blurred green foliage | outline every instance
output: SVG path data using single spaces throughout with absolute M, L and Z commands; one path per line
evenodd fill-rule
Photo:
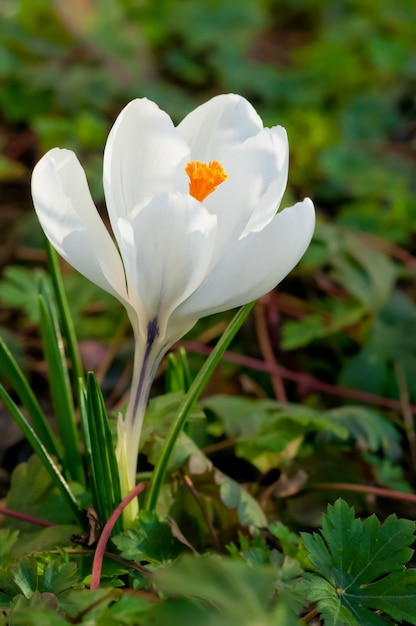
M 121 109 L 132 97 L 152 98 L 178 122 L 189 110 L 217 93 L 235 91 L 251 99 L 267 125 L 282 124 L 289 130 L 291 165 L 286 203 L 310 194 L 321 217 L 312 244 L 298 270 L 283 286 L 294 300 L 280 300 L 279 349 L 291 353 L 292 364 L 330 382 L 394 398 L 406 392 L 416 404 L 414 325 L 416 318 L 413 258 L 397 245 L 413 249 L 416 220 L 416 97 L 416 41 L 414 35 L 416 5 L 413 0 L 379 0 L 371 5 L 353 0 L 206 0 L 46 0 L 3 0 L 0 6 L 0 183 L 23 181 L 24 205 L 31 210 L 27 181 L 34 163 L 46 150 L 57 145 L 74 149 L 85 167 L 94 199 L 102 202 L 102 153 L 110 126 Z M 79 338 L 109 339 L 122 321 L 122 312 L 113 299 L 71 272 L 64 280 Z M 3 271 L 0 280 L 0 304 L 25 313 L 23 325 L 37 321 L 34 270 L 16 262 Z M 29 246 L 41 246 L 35 219 L 16 219 L 8 237 Z M 6 191 L 2 207 L 14 206 Z M 202 321 L 198 328 L 207 328 L 211 321 Z
M 290 181 L 297 194 L 310 193 L 330 214 L 335 211 L 344 225 L 380 234 L 400 243 L 408 243 L 416 222 L 414 165 L 415 151 L 414 130 L 416 111 L 414 89 L 416 80 L 415 7 L 413 0 L 392 3 L 387 0 L 368 5 L 352 0 L 245 0 L 207 0 L 197 3 L 192 0 L 66 0 L 2 0 L 0 28 L 0 105 L 4 122 L 18 129 L 29 128 L 38 135 L 37 154 L 57 145 L 75 149 L 87 167 L 95 194 L 100 194 L 100 157 L 110 123 L 128 100 L 141 95 L 153 98 L 178 121 L 196 104 L 217 93 L 235 91 L 249 98 L 259 109 L 267 126 L 282 122 L 289 130 L 292 160 Z
M 148 96 L 179 122 L 193 107 L 219 93 L 238 92 L 253 102 L 267 126 L 282 124 L 288 129 L 291 159 L 289 186 L 284 205 L 308 195 L 314 199 L 319 217 L 314 240 L 297 270 L 290 275 L 266 307 L 270 344 L 289 381 L 284 384 L 290 403 L 264 398 L 273 395 L 270 372 L 257 371 L 247 363 L 223 365 L 178 443 L 160 506 L 201 550 L 216 539 L 205 518 L 213 518 L 221 547 L 234 539 L 242 526 L 265 526 L 264 513 L 296 526 L 316 525 L 332 490 L 327 480 L 377 485 L 410 492 L 415 483 L 416 447 L 413 406 L 416 402 L 416 286 L 415 282 L 416 176 L 416 4 L 413 0 L 362 2 L 355 0 L 60 0 L 0 0 L 0 332 L 18 355 L 34 378 L 43 372 L 34 328 L 39 319 L 38 282 L 46 279 L 44 259 L 36 255 L 43 243 L 31 206 L 28 182 L 36 160 L 55 145 L 75 150 L 85 168 L 94 200 L 103 208 L 102 153 L 111 124 L 129 99 Z M 64 281 L 78 338 L 92 351 L 97 363 L 103 358 L 97 343 L 114 344 L 123 362 L 133 355 L 123 310 L 113 298 L 69 270 Z M 33 460 L 15 470 L 7 506 L 60 522 L 71 522 L 58 494 Z M 198 371 L 202 357 L 193 354 L 185 377 L 178 368 L 167 376 L 167 389 L 177 393 L 156 397 L 149 406 L 141 451 L 150 465 L 155 462 L 183 390 Z M 33 580 L 16 606 L 16 623 L 29 623 L 30 607 L 52 600 L 32 592 L 37 584 L 59 597 L 61 591 L 44 586 L 45 577 L 61 572 L 71 580 L 62 593 L 77 594 L 67 563 L 38 565 L 30 560 L 22 564 L 21 580 Z M 119 547 L 134 559 L 165 560 L 147 552 L 152 535 L 166 535 L 175 556 L 178 538 L 164 520 L 148 518 L 143 536 L 119 536 Z M 136 624 L 134 614 L 146 601 L 126 596 L 108 609 L 111 599 L 96 607 L 98 623 Z M 265 577 L 269 578 L 269 550 L 255 539 L 246 548 L 241 534 L 242 557 L 252 566 L 259 562 Z M 232 350 L 266 363 L 253 328 L 243 329 Z M 210 342 L 221 333 L 227 314 L 201 321 L 187 338 Z M 194 582 L 195 573 L 186 562 L 159 579 L 161 589 L 176 596 L 175 580 Z M 33 540 L 39 550 L 55 546 L 66 525 L 41 530 Z M 198 606 L 179 597 L 167 607 L 194 620 L 201 619 Z M 116 362 L 104 381 L 103 389 L 116 388 L 124 363 Z M 241 565 L 225 562 L 226 581 L 246 577 Z M 374 504 L 361 494 L 349 495 L 360 511 L 367 512 Z M 273 562 L 285 583 L 294 564 Z M 236 606 L 252 586 L 250 573 L 236 595 Z M 153 623 L 167 623 L 163 603 L 152 614 Z M 287 605 L 273 607 L 275 623 L 282 623 Z M 362 406 L 360 393 L 373 393 L 373 408 Z M 26 554 L 34 548 L 20 534 L 18 544 Z M 107 565 L 112 586 L 125 569 L 116 572 Z M 52 612 L 46 623 L 54 626 L 64 621 Z M 14 546 L 15 536 L 5 539 L 5 553 Z M 90 555 L 81 555 L 88 563 L 81 579 L 90 572 Z M 27 491 L 28 473 L 38 478 Z M 343 390 L 346 401 L 333 400 Z M 141 573 L 131 578 L 139 588 Z M 182 480 L 186 470 L 192 488 Z M 214 558 L 211 565 L 216 576 L 218 564 Z M 315 600 L 323 600 L 312 585 Z M 300 548 L 290 544 L 291 556 Z M 38 612 L 32 620 L 47 619 Z M 259 546 L 267 553 L 262 562 Z M 49 508 L 59 513 L 49 518 Z

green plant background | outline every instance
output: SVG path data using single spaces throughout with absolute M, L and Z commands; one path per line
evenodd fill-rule
M 296 531 L 318 526 L 327 504 L 340 494 L 329 482 L 376 485 L 409 493 L 416 485 L 416 285 L 415 281 L 416 177 L 416 5 L 413 0 L 362 2 L 349 0 L 74 0 L 0 0 L 0 333 L 30 380 L 38 398 L 54 422 L 37 324 L 41 315 L 38 304 L 39 283 L 48 285 L 42 236 L 30 200 L 30 173 L 38 158 L 55 145 L 74 149 L 85 168 L 94 199 L 105 217 L 102 181 L 102 154 L 109 128 L 124 105 L 135 96 L 152 98 L 178 122 L 196 105 L 219 93 L 237 92 L 251 100 L 267 126 L 282 124 L 288 131 L 290 146 L 289 185 L 282 206 L 310 195 L 316 205 L 318 221 L 314 240 L 298 267 L 272 295 L 262 301 L 231 346 L 231 351 L 213 377 L 179 444 L 171 469 L 178 472 L 186 461 L 195 486 L 206 499 L 222 545 L 237 540 L 239 527 L 258 514 L 250 497 L 255 497 L 270 520 L 281 519 Z M 96 371 L 109 411 L 123 404 L 129 384 L 133 342 L 123 309 L 112 298 L 63 265 L 65 287 L 85 366 Z M 178 401 L 175 395 L 189 384 L 173 368 L 156 380 L 143 441 L 143 455 L 150 464 L 156 459 Z M 172 514 L 190 542 L 202 550 L 213 540 L 194 502 L 175 474 L 162 497 L 161 514 Z M 191 380 L 199 370 L 207 348 L 220 336 L 231 313 L 200 321 L 185 339 Z M 360 493 L 346 492 L 342 494 L 361 514 L 416 516 L 416 504 L 367 497 Z M 19 436 L 1 408 L 0 464 L 7 475 L 1 496 L 7 495 L 12 467 L 20 458 L 15 452 Z M 24 476 L 8 494 L 14 507 L 34 508 L 24 493 Z M 58 494 L 44 501 L 35 501 L 37 514 L 45 516 Z M 274 356 L 270 363 L 260 337 L 265 324 Z M 41 550 L 55 545 L 42 530 Z M 249 487 L 250 500 L 241 500 L 240 482 Z M 114 581 L 119 574 L 108 565 L 108 579 Z M 75 522 L 63 513 L 63 523 Z M 191 610 L 192 620 L 203 619 Z

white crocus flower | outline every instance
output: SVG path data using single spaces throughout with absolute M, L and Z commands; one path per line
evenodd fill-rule
M 102 221 L 92 200 L 84 172 L 74 152 L 56 147 L 42 158 L 33 171 L 32 190 L 35 209 L 47 237 L 62 257 L 87 278 L 118 298 L 126 308 L 134 330 L 136 347 L 131 397 L 124 420 L 120 419 L 117 451 L 123 496 L 134 486 L 139 439 L 150 386 L 160 360 L 172 344 L 187 332 L 201 317 L 245 304 L 265 294 L 279 283 L 297 263 L 310 243 L 315 223 L 314 207 L 309 199 L 277 213 L 287 183 L 288 163 L 288 145 L 286 131 L 281 127 L 265 128 L 253 107 L 242 97 L 233 94 L 217 96 L 195 109 L 176 128 L 168 115 L 147 99 L 137 99 L 129 103 L 119 115 L 108 137 L 104 155 L 104 187 L 108 213 L 115 242 Z

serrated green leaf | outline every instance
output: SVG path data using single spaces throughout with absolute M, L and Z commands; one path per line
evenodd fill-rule
M 367 626 L 381 626 L 387 622 L 381 617 L 362 607 L 352 607 L 342 604 L 336 589 L 330 582 L 315 574 L 308 573 L 304 575 L 304 580 L 299 581 L 296 587 L 299 593 L 304 593 L 310 602 L 316 602 L 319 613 L 324 622 L 325 626 Z
M 375 625 L 385 623 L 384 619 L 378 615 L 371 613 L 370 609 L 382 611 L 395 619 L 405 619 L 412 624 L 416 624 L 416 573 L 412 570 L 405 570 L 405 563 L 412 557 L 412 551 L 409 547 L 414 541 L 415 522 L 407 520 L 400 520 L 394 515 L 389 516 L 382 525 L 374 515 L 362 522 L 354 517 L 354 510 L 339 498 L 333 506 L 329 505 L 327 514 L 323 516 L 321 535 L 301 533 L 310 560 L 317 569 L 317 574 L 305 574 L 307 598 L 312 601 L 317 601 L 326 625 L 357 624 Z
M 155 512 L 140 511 L 138 523 L 139 525 L 138 529 L 130 529 L 114 537 L 113 540 L 117 547 L 121 552 L 123 557 L 135 561 L 146 561 L 154 565 L 166 564 L 176 558 L 183 550 L 183 546 L 172 534 L 171 528 L 167 520 L 160 517 Z
M 218 395 L 205 399 L 201 402 L 202 406 L 217 418 L 216 422 L 211 421 L 209 428 L 217 437 L 224 433 L 229 437 L 237 437 L 236 454 L 248 460 L 262 471 L 268 471 L 266 453 L 272 453 L 274 459 L 286 449 L 289 443 L 297 441 L 299 447 L 306 436 L 319 433 L 331 434 L 335 437 L 345 440 L 348 436 L 348 431 L 345 425 L 338 422 L 325 413 L 303 406 L 288 403 L 284 404 L 271 400 L 222 396 Z
M 357 443 L 361 449 L 366 448 L 370 451 L 383 451 L 390 458 L 397 458 L 401 452 L 400 443 L 401 436 L 397 428 L 390 422 L 381 415 L 372 409 L 362 406 L 350 405 L 329 410 L 324 414 L 327 418 L 346 428 Z
M 360 549 L 356 555 L 353 565 L 353 571 L 358 573 L 354 582 L 363 585 L 381 576 L 390 572 L 403 570 L 403 565 L 411 559 L 413 552 L 409 547 L 414 541 L 413 535 L 415 528 L 414 522 L 404 519 L 398 519 L 393 513 L 381 524 L 375 515 L 370 516 L 362 525 L 362 532 L 360 540 Z
M 13 568 L 13 580 L 20 590 L 26 599 L 29 599 L 37 589 L 38 582 L 37 565 L 36 561 L 33 559 L 21 559 Z
M 69 562 L 60 563 L 59 561 L 52 561 L 45 566 L 44 571 L 39 584 L 39 592 L 48 592 L 57 595 L 77 584 L 79 580 L 79 576 L 77 574 L 77 567 L 75 563 Z
M 384 612 L 399 622 L 406 621 L 412 624 L 416 624 L 416 569 L 408 569 L 408 570 L 392 573 L 380 580 L 367 586 L 363 590 L 363 594 L 366 604 L 370 607 Z

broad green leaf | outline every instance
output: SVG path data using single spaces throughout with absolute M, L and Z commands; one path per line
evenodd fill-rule
M 405 619 L 412 624 L 416 624 L 416 570 L 406 570 L 405 565 L 414 552 L 409 547 L 414 541 L 415 523 L 408 520 L 400 520 L 394 515 L 389 516 L 382 525 L 374 515 L 363 522 L 354 517 L 354 510 L 339 498 L 333 506 L 329 505 L 327 514 L 323 516 L 321 535 L 301 533 L 310 560 L 317 570 L 315 574 L 306 574 L 300 586 L 306 593 L 309 600 L 317 603 L 326 626 L 357 625 L 365 624 L 370 626 L 385 623 L 383 617 L 370 612 L 376 610 L 400 621 Z
M 219 470 L 214 470 L 215 481 L 220 487 L 220 498 L 229 509 L 235 509 L 237 513 L 239 521 L 243 526 L 255 528 L 261 528 L 267 526 L 267 520 L 257 501 L 253 498 L 245 488 Z
M 61 546 L 66 547 L 71 546 L 73 535 L 80 534 L 82 529 L 79 525 L 57 524 L 56 525 L 30 532 L 21 532 L 19 536 L 19 541 L 15 546 L 13 550 L 13 554 L 16 558 L 37 552 L 51 550 L 55 549 Z M 51 502 L 51 506 L 56 506 L 56 504 Z
M 40 623 L 43 626 L 67 626 L 68 622 L 57 613 L 44 606 L 22 606 L 21 602 L 20 605 L 17 606 L 10 612 L 9 617 L 11 618 L 13 625 L 20 626 L 39 626 Z M 47 605 L 48 597 L 44 603 Z
M 146 618 L 147 614 L 151 613 L 152 603 L 148 602 L 145 598 L 124 595 L 116 602 L 104 612 L 99 623 L 103 626 L 108 626 L 112 623 L 116 626 L 135 626 L 139 623 L 147 623 Z
M 301 446 L 304 439 L 320 433 L 324 436 L 331 436 L 344 440 L 348 439 L 348 431 L 345 424 L 340 424 L 325 413 L 303 406 L 292 404 L 282 404 L 272 400 L 268 400 L 239 397 L 215 396 L 203 400 L 202 406 L 217 418 L 215 422 L 211 420 L 208 428 L 211 433 L 219 436 L 224 433 L 229 437 L 237 437 L 236 454 L 248 460 L 262 471 L 267 471 L 271 463 L 273 468 L 282 461 L 282 454 L 287 448 L 292 442 L 295 446 L 293 456 Z
M 254 569 L 250 567 L 244 562 L 216 556 L 207 556 L 196 558 L 186 556 L 175 562 L 169 568 L 159 568 L 155 574 L 155 583 L 158 589 L 168 595 L 187 597 L 202 600 L 217 610 L 235 618 L 239 616 L 244 619 L 244 625 L 250 617 L 255 623 L 265 619 L 275 593 L 273 569 L 269 566 L 265 566 Z

